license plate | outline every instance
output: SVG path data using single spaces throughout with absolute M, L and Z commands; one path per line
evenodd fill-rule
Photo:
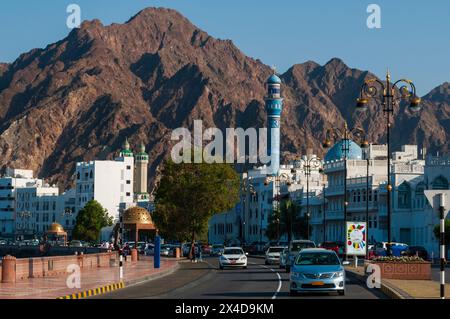
M 232 259 L 231 264 L 235 264 L 237 262 L 233 260 Z
M 314 286 L 323 286 L 324 284 L 324 282 L 320 281 L 316 281 L 318 282 L 312 282 L 311 284 Z

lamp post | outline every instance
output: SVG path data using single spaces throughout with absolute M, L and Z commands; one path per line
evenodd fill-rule
M 346 124 L 345 122 L 344 129 L 335 128 L 335 127 L 328 129 L 326 134 L 326 138 L 323 144 L 323 148 L 327 148 L 331 147 L 332 140 L 336 140 L 341 139 L 342 142 L 341 147 L 341 151 L 343 156 L 344 162 L 344 226 L 344 237 L 347 223 L 348 196 L 347 191 L 347 164 L 348 156 L 350 149 L 350 136 L 357 137 L 361 140 L 361 147 L 366 149 L 369 145 L 365 138 L 365 133 L 363 129 L 359 127 L 348 128 L 347 122 Z M 347 258 L 346 254 L 344 258 Z
M 254 186 L 251 181 L 252 181 L 252 178 L 248 177 L 243 179 L 242 186 L 242 192 L 244 193 L 243 200 L 243 210 L 242 215 L 243 213 L 242 224 L 243 222 L 242 229 L 242 233 L 241 235 L 243 244 L 245 244 L 245 234 L 246 228 L 245 230 L 246 222 L 246 218 L 247 198 L 247 194 L 250 193 L 253 197 L 256 193 Z
M 307 154 L 306 159 L 301 158 L 297 161 L 302 164 L 303 164 L 303 167 L 306 178 L 307 189 L 306 194 L 307 207 L 306 214 L 308 218 L 307 219 L 307 230 L 308 238 L 307 238 L 309 241 L 309 226 L 310 228 L 309 221 L 310 213 L 309 192 L 309 178 L 311 174 L 312 169 L 320 169 L 322 166 L 322 161 L 318 158 L 314 156 L 315 157 L 310 157 L 309 158 Z
M 325 190 L 326 186 L 327 185 L 323 184 L 323 193 L 322 191 L 323 197 L 323 241 L 326 242 L 326 213 L 325 200 L 326 202 L 325 195 Z
M 270 182 L 274 182 L 275 184 L 276 192 L 276 196 L 274 200 L 277 203 L 275 211 L 276 211 L 281 208 L 280 207 L 280 203 L 282 199 L 281 192 L 280 187 L 281 189 L 281 183 L 286 183 L 287 186 L 290 186 L 292 183 L 292 178 L 287 174 L 283 173 L 278 175 L 269 176 L 265 179 L 264 186 L 268 186 Z
M 381 103 L 386 121 L 387 157 L 387 220 L 388 242 L 391 242 L 391 198 L 392 194 L 391 175 L 390 131 L 391 127 L 391 119 L 394 115 L 394 108 L 399 106 L 401 100 L 409 100 L 409 110 L 416 112 L 421 109 L 421 100 L 416 94 L 416 88 L 412 81 L 407 79 L 401 79 L 393 83 L 391 81 L 391 77 L 388 70 L 386 77 L 386 84 L 375 78 L 365 81 L 361 88 L 360 95 L 357 101 L 356 109 L 361 110 L 367 110 L 370 99 L 379 100 Z M 402 84 L 401 88 L 397 88 L 398 84 Z M 381 88 L 380 92 L 377 87 Z

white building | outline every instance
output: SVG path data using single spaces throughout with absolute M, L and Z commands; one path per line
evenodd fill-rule
M 225 239 L 232 242 L 264 242 L 268 241 L 266 233 L 269 223 L 269 218 L 277 208 L 279 204 L 278 199 L 289 196 L 293 201 L 301 203 L 306 206 L 306 202 L 301 200 L 306 193 L 307 183 L 305 172 L 304 162 L 300 161 L 296 161 L 289 165 L 280 165 L 278 179 L 267 175 L 265 166 L 255 168 L 241 175 L 243 189 L 241 193 L 241 199 L 238 205 L 231 211 L 215 215 L 210 219 L 208 228 L 209 232 L 209 241 L 212 243 L 223 243 Z M 322 176 L 320 173 L 321 166 L 312 169 L 309 178 L 309 188 L 310 194 L 316 193 L 322 186 Z M 286 233 L 279 238 L 286 241 Z M 306 156 L 301 159 L 305 160 Z
M 42 180 L 38 179 L 33 182 L 28 183 L 22 187 L 16 189 L 16 218 L 15 222 L 16 226 L 16 235 L 22 237 L 31 237 L 35 235 L 41 237 L 48 229 L 53 222 L 58 222 L 63 211 L 60 201 L 58 188 L 47 184 Z
M 124 147 L 119 156 L 113 161 L 98 160 L 87 162 L 79 162 L 76 166 L 76 174 L 75 203 L 76 215 L 90 200 L 96 200 L 107 210 L 108 214 L 118 221 L 120 209 L 120 203 L 133 203 L 134 195 L 133 189 L 134 181 L 134 158 L 128 142 L 126 140 Z
M 13 169 L 7 168 L 5 176 L 0 178 L 0 236 L 5 237 L 12 237 L 15 232 L 15 213 L 16 203 L 15 198 L 16 190 L 36 181 L 31 170 Z

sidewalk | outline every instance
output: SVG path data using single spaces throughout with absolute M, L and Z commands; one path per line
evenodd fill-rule
M 440 285 L 438 281 L 424 280 L 406 280 L 386 279 L 382 279 L 382 291 L 393 299 L 436 299 L 440 298 Z M 350 266 L 346 267 L 346 271 L 353 273 L 361 280 L 366 280 L 367 276 L 364 272 L 364 267 L 355 268 Z M 446 284 L 445 290 L 446 292 L 446 298 L 450 298 L 450 284 Z
M 77 293 L 120 282 L 119 277 L 119 266 L 115 267 L 104 267 L 95 269 L 81 270 L 81 288 L 71 289 L 67 287 L 66 282 L 68 276 L 33 278 L 18 281 L 14 284 L 0 283 L 0 299 L 54 299 L 64 296 Z M 141 259 L 136 263 L 124 262 L 124 277 L 122 281 L 127 286 L 169 274 L 178 268 L 178 259 L 161 258 L 161 269 L 153 269 L 153 258 L 140 256 Z

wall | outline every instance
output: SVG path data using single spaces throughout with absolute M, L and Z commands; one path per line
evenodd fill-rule
M 111 265 L 115 265 L 118 258 L 117 252 L 108 252 L 110 253 L 105 253 L 85 255 L 62 256 L 48 257 L 28 258 L 16 259 L 16 280 L 24 280 L 30 278 L 34 278 L 54 276 L 66 274 L 67 266 L 71 264 L 78 264 L 82 269 L 86 269 L 100 267 L 110 267 Z

